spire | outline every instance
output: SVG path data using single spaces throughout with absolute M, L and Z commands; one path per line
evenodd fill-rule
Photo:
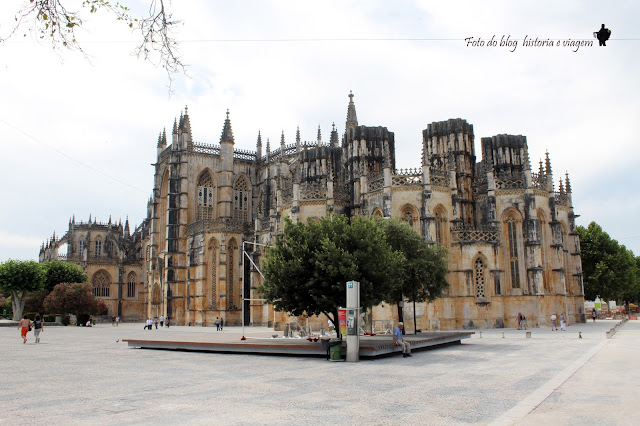
M 184 117 L 183 115 L 182 124 L 182 128 L 185 132 L 190 134 L 191 132 L 190 125 L 190 121 L 188 113 L 188 108 L 189 107 L 185 106 Z
M 544 172 L 543 163 L 541 159 L 540 158 L 539 165 L 539 173 L 538 171 L 539 178 L 542 178 L 544 176 Z
M 172 131 L 172 146 L 174 146 L 177 144 L 178 134 L 178 126 L 177 121 L 174 117 L 174 121 Z
M 548 151 L 546 151 L 545 158 L 545 173 L 550 176 L 552 173 L 550 158 Z
M 129 235 L 130 233 L 129 223 L 128 219 L 128 215 L 127 214 L 125 225 L 124 231 L 125 235 Z
M 349 95 L 348 95 L 350 99 L 348 106 L 347 118 L 346 125 L 347 128 L 353 128 L 358 126 L 358 122 L 355 107 L 355 105 L 353 101 L 354 94 L 350 91 Z
M 571 193 L 571 187 L 568 172 L 565 172 L 565 188 L 567 193 Z
M 166 146 L 167 142 L 166 133 L 166 128 L 163 128 L 162 137 L 162 142 L 163 146 Z
M 269 160 L 270 152 L 271 151 L 270 146 L 270 140 L 271 139 L 267 138 L 266 149 L 267 162 Z
M 564 188 L 563 181 L 560 177 L 559 182 L 559 192 L 560 194 L 564 194 Z
M 318 126 L 317 139 L 318 144 L 320 144 L 322 140 L 321 132 L 321 128 L 319 124 Z
M 158 138 L 157 147 L 160 148 L 162 147 L 162 133 L 160 133 Z
M 256 146 L 256 160 L 260 160 L 262 156 L 262 144 L 261 133 L 259 129 Z
M 284 131 L 282 130 L 281 138 L 281 142 L 282 154 L 284 154 L 285 140 Z
M 525 143 L 524 150 L 524 169 L 527 170 L 531 170 L 531 164 L 527 146 Z
M 112 223 L 112 218 L 110 214 L 108 223 L 109 227 Z
M 231 123 L 229 117 L 229 110 L 227 109 L 225 122 L 221 137 L 221 143 L 224 142 L 229 142 L 234 143 L 234 138 L 232 130 Z
M 298 125 L 296 132 L 296 144 L 299 145 L 301 141 L 301 138 L 299 126 Z
M 330 143 L 332 147 L 337 147 L 338 145 L 338 133 L 336 129 L 335 123 L 332 123 L 332 129 L 330 139 Z

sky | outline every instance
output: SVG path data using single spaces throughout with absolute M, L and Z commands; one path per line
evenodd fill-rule
M 144 219 L 152 187 L 158 135 L 165 128 L 170 132 L 175 118 L 188 106 L 193 137 L 199 143 L 218 144 L 228 108 L 237 149 L 255 150 L 258 131 L 277 148 L 283 130 L 287 144 L 294 142 L 297 126 L 303 140 L 316 140 L 318 125 L 327 141 L 333 124 L 343 133 L 350 90 L 354 93 L 359 125 L 384 126 L 395 133 L 397 168 L 419 168 L 423 129 L 432 122 L 462 117 L 474 125 L 477 162 L 481 160 L 480 138 L 501 134 L 526 135 L 533 171 L 548 150 L 556 183 L 568 171 L 578 226 L 596 222 L 615 239 L 640 256 L 640 180 L 636 171 L 640 165 L 640 92 L 637 19 L 640 3 L 628 1 L 408 1 L 348 0 L 303 1 L 285 0 L 185 0 L 171 4 L 172 16 L 180 21 L 175 34 L 187 72 L 176 76 L 169 92 L 167 74 L 160 68 L 131 54 L 140 38 L 108 14 L 85 14 L 85 27 L 77 37 L 86 54 L 55 48 L 31 35 L 14 37 L 0 44 L 0 143 L 3 161 L 0 170 L 0 262 L 12 259 L 37 259 L 41 244 L 54 233 L 63 236 L 71 217 L 87 222 L 90 215 L 100 222 L 129 220 L 132 230 Z M 27 0 L 0 1 L 0 38 L 11 32 L 15 13 Z M 592 34 L 604 23 L 613 32 L 606 47 L 599 47 Z M 134 14 L 144 14 L 148 1 L 124 0 Z M 554 41 L 553 46 L 524 46 L 524 38 Z M 562 45 L 566 40 L 594 40 L 593 46 L 574 47 Z M 67 9 L 83 11 L 80 0 L 63 0 Z M 518 45 L 499 46 L 503 37 Z M 495 36 L 496 46 L 487 44 Z

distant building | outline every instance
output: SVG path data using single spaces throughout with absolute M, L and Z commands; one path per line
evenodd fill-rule
M 334 124 L 328 141 L 324 142 L 319 128 L 316 141 L 302 141 L 298 130 L 294 143 L 286 144 L 284 132 L 276 149 L 258 133 L 256 151 L 236 150 L 228 111 L 219 146 L 194 142 L 187 109 L 174 123 L 169 146 L 165 132 L 159 134 L 153 193 L 145 220 L 131 235 L 127 225 L 70 222 L 68 232 L 60 239 L 54 236 L 41 248 L 40 261 L 59 258 L 80 264 L 89 274 L 96 294 L 108 300 L 111 312 L 127 319 L 164 315 L 181 324 L 213 324 L 216 317 L 224 318 L 226 324 L 241 324 L 243 284 L 246 324 L 263 324 L 287 321 L 287 316 L 261 301 L 256 289 L 261 277 L 248 258 L 260 265 L 263 248 L 244 242 L 270 243 L 274 234 L 281 231 L 283 215 L 300 222 L 329 213 L 402 218 L 430 242 L 449 248 L 449 288 L 444 296 L 430 304 L 417 304 L 418 329 L 514 327 L 518 312 L 526 315 L 529 325 L 544 324 L 552 312 L 565 312 L 570 322 L 584 321 L 584 305 L 580 250 L 568 174 L 555 187 L 548 153 L 536 172 L 531 169 L 526 136 L 500 135 L 481 139 L 482 161 L 476 162 L 473 126 L 460 118 L 429 124 L 424 131 L 420 168 L 396 170 L 394 134 L 383 127 L 359 126 L 353 97 L 350 93 L 345 130 L 341 140 Z M 374 319 L 392 319 L 396 310 L 389 305 L 374 307 Z M 405 321 L 412 330 L 413 306 L 405 304 Z M 57 252 L 66 243 L 66 258 Z

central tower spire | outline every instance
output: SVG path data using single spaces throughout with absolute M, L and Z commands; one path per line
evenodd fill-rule
M 347 130 L 355 128 L 358 126 L 357 116 L 355 106 L 353 99 L 354 95 L 353 94 L 351 90 L 348 96 L 349 96 L 350 100 L 348 106 L 346 125 Z

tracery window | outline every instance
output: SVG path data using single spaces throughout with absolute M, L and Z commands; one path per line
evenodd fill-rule
M 508 236 L 508 246 L 510 268 L 511 280 L 512 288 L 520 288 L 520 281 L 518 253 L 517 223 L 512 216 L 506 221 Z
M 127 297 L 130 298 L 134 298 L 136 294 L 136 275 L 133 271 L 128 274 L 127 285 Z
M 227 262 L 228 266 L 227 283 L 227 309 L 235 309 L 236 307 L 234 297 L 234 257 L 236 246 L 235 241 L 233 240 L 229 242 L 227 250 Z
M 439 210 L 435 212 L 435 241 L 438 245 L 443 246 L 447 246 L 446 239 L 447 220 L 443 211 Z
M 208 172 L 204 172 L 200 177 L 198 181 L 198 196 L 197 219 L 200 220 L 209 220 L 214 219 L 213 210 L 214 210 L 213 187 L 211 176 Z
M 485 291 L 485 267 L 484 263 L 481 258 L 477 258 L 474 267 L 475 276 L 476 298 L 483 298 L 486 296 Z
M 105 270 L 100 270 L 94 274 L 92 281 L 93 288 L 93 292 L 94 296 L 99 297 L 109 297 L 109 293 L 111 281 L 109 274 Z
M 244 221 L 248 221 L 249 201 L 250 203 L 249 192 L 249 186 L 246 177 L 240 177 L 236 182 L 234 186 L 234 210 L 233 215 L 235 219 L 239 219 Z
M 211 265 L 210 269 L 211 285 L 211 301 L 210 305 L 211 309 L 217 309 L 217 293 L 216 289 L 217 283 L 217 242 L 213 239 L 210 245 L 211 249 L 211 259 L 210 263 Z
M 101 239 L 97 239 L 95 242 L 95 248 L 94 253 L 95 251 L 95 256 L 97 257 L 101 256 L 102 252 L 102 243 Z
M 82 256 L 84 249 L 85 245 L 84 244 L 84 240 L 79 240 L 78 245 L 79 248 L 77 249 L 79 250 L 78 253 L 79 256 Z

